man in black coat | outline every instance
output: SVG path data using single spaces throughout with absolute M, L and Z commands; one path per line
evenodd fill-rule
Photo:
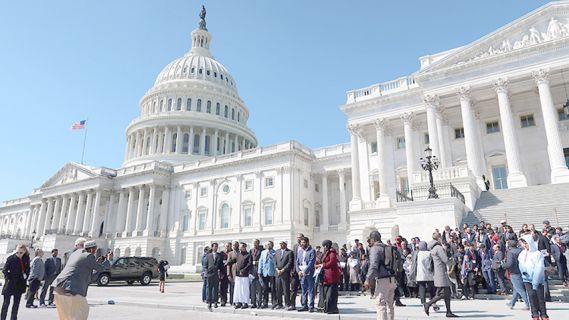
M 11 298 L 13 297 L 13 301 L 11 319 L 17 319 L 18 310 L 21 299 L 21 295 L 26 291 L 26 278 L 30 271 L 30 267 L 29 260 L 24 257 L 28 249 L 23 245 L 18 245 L 16 248 L 16 252 L 8 257 L 3 268 L 3 273 L 5 281 L 2 291 L 4 299 L 1 311 L 1 319 L 7 319 L 8 308 L 9 308 Z
M 300 245 L 300 240 L 305 236 L 301 233 L 297 233 L 297 243 L 293 247 L 293 267 L 291 271 L 291 288 L 290 305 L 288 311 L 296 310 L 296 298 L 298 289 L 300 289 L 300 280 L 297 272 L 296 271 L 297 256 L 302 249 Z
M 285 307 L 287 308 L 291 307 L 290 294 L 291 271 L 294 266 L 294 256 L 292 251 L 287 248 L 287 243 L 284 241 L 280 241 L 280 249 L 276 250 L 275 259 L 275 266 L 277 274 L 276 285 L 276 304 L 273 309 L 283 309 L 283 293 L 284 297 Z
M 262 303 L 262 289 L 261 280 L 258 274 L 258 270 L 257 270 L 261 253 L 263 249 L 260 245 L 260 241 L 257 239 L 253 239 L 253 247 L 250 251 L 252 265 L 250 274 L 254 277 L 250 285 L 250 291 L 252 307 L 253 308 L 261 307 Z
M 205 261 L 205 272 L 207 280 L 208 285 L 207 290 L 207 297 L 208 309 L 212 312 L 212 304 L 215 304 L 215 308 L 219 307 L 218 306 L 218 293 L 220 274 L 224 268 L 223 259 L 223 255 L 218 252 L 218 243 L 211 243 L 211 252 L 207 254 Z
M 62 265 L 61 260 L 58 256 L 58 249 L 53 249 L 51 252 L 52 256 L 45 260 L 44 266 L 45 270 L 44 282 L 41 293 L 40 298 L 40 306 L 46 306 L 45 301 L 45 297 L 49 288 L 48 305 L 53 307 L 54 296 L 53 294 L 54 288 L 50 286 L 53 281 L 58 276 L 62 269 Z

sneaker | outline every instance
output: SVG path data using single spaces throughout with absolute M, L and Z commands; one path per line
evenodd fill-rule
M 446 317 L 449 318 L 457 318 L 460 317 L 450 312 L 447 312 Z

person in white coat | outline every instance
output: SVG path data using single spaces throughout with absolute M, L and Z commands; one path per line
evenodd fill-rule
M 430 251 L 428 250 L 426 241 L 421 241 L 418 245 L 418 250 L 412 253 L 414 262 L 412 265 L 411 274 L 414 274 L 419 290 L 419 296 L 422 304 L 426 304 L 426 296 L 428 291 L 430 299 L 434 299 L 435 295 L 434 282 L 434 273 Z M 437 312 L 440 308 L 435 303 L 432 308 Z

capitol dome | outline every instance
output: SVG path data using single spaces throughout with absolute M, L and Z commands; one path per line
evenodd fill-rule
M 140 109 L 141 115 L 133 120 L 126 129 L 127 142 L 124 165 L 131 165 L 149 161 L 164 161 L 175 164 L 251 149 L 257 146 L 256 136 L 247 126 L 249 110 L 239 96 L 235 80 L 224 66 L 214 59 L 209 49 L 212 38 L 206 27 L 205 16 L 205 8 L 200 14 L 199 27 L 191 33 L 192 47 L 184 56 L 171 62 L 159 73 L 153 86 L 140 100 Z

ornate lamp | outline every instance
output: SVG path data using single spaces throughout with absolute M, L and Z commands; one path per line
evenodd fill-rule
M 432 150 L 429 146 L 424 150 L 425 156 L 424 158 L 420 158 L 420 162 L 421 166 L 424 170 L 429 172 L 429 181 L 430 183 L 428 199 L 438 199 L 439 197 L 436 192 L 436 188 L 434 184 L 432 172 L 433 170 L 437 170 L 440 163 L 437 157 L 432 155 Z

